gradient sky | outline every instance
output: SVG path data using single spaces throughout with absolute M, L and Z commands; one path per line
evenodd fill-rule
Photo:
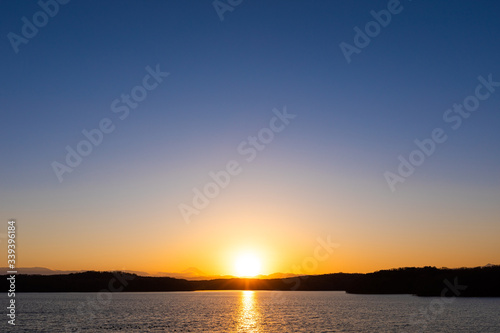
M 208 274 L 234 274 L 234 257 L 248 250 L 262 257 L 262 273 L 291 272 L 314 254 L 318 238 L 329 238 L 341 246 L 306 273 L 365 272 L 394 267 L 431 265 L 452 267 L 500 264 L 500 87 L 455 131 L 442 119 L 445 111 L 474 93 L 480 75 L 500 82 L 500 4 L 496 1 L 401 1 L 402 10 L 348 64 L 338 44 L 353 43 L 354 29 L 374 20 L 369 11 L 387 9 L 388 1 L 281 1 L 245 0 L 220 19 L 210 1 L 73 1 L 59 7 L 59 12 L 15 53 L 7 36 L 11 32 L 20 35 L 24 16 L 32 23 L 34 14 L 41 10 L 35 1 L 0 1 L 1 42 L 0 47 L 0 218 L 5 232 L 8 218 L 18 219 L 18 266 L 74 270 L 101 270 L 124 269 L 154 272 L 178 272 L 193 266 Z M 182 203 L 191 204 L 194 187 L 201 188 L 210 181 L 209 172 L 223 169 L 229 160 L 239 160 L 243 171 L 187 225 L 177 207 Z M 103 117 L 111 119 L 116 128 L 60 183 L 51 166 L 52 161 L 64 162 L 67 146 L 75 147 L 83 139 L 82 130 L 96 128 Z M 429 138 L 433 129 L 440 127 L 449 137 L 392 193 L 384 177 L 385 171 L 397 172 L 399 155 L 406 157 L 416 148 L 413 140 Z M 238 144 L 268 125 L 275 109 L 284 109 L 297 117 L 250 163 L 237 150 Z M 171 73 L 122 121 L 110 108 L 112 102 L 141 83 L 148 67 L 159 65 L 162 71 Z

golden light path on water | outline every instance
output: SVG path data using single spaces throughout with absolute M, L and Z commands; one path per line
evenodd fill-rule
M 241 292 L 241 298 L 239 314 L 238 319 L 238 331 L 243 332 L 259 332 L 258 325 L 259 317 L 260 315 L 256 306 L 255 293 L 254 291 L 245 290 Z

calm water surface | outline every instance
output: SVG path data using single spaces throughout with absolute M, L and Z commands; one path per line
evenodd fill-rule
M 500 332 L 500 298 L 460 298 L 448 299 L 446 304 L 439 298 L 423 298 L 407 295 L 353 295 L 342 292 L 319 292 L 231 291 L 207 292 L 144 293 L 114 293 L 111 297 L 107 294 L 87 293 L 30 293 L 17 295 L 17 326 L 12 330 L 5 317 L 0 327 L 0 332 L 229 332 L 447 332 Z

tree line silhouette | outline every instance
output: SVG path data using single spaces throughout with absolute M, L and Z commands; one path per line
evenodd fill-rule
M 500 266 L 471 268 L 451 269 L 430 267 L 416 268 L 403 268 L 379 271 L 365 274 L 353 273 L 340 273 L 294 277 L 282 279 L 251 279 L 237 278 L 194 281 L 165 277 L 146 277 L 128 273 L 106 272 L 98 272 L 94 271 L 57 275 L 16 275 L 16 292 L 90 292 L 109 291 L 142 292 L 216 290 L 263 290 L 344 291 L 355 294 L 411 294 L 419 296 L 500 297 Z M 6 292 L 9 288 L 8 275 L 3 275 L 2 279 Z

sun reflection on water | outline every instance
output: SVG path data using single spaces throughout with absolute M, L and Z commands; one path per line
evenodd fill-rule
M 241 298 L 239 314 L 238 319 L 238 326 L 240 332 L 260 332 L 258 328 L 258 323 L 259 313 L 256 305 L 255 292 L 253 291 L 246 290 L 241 292 Z

